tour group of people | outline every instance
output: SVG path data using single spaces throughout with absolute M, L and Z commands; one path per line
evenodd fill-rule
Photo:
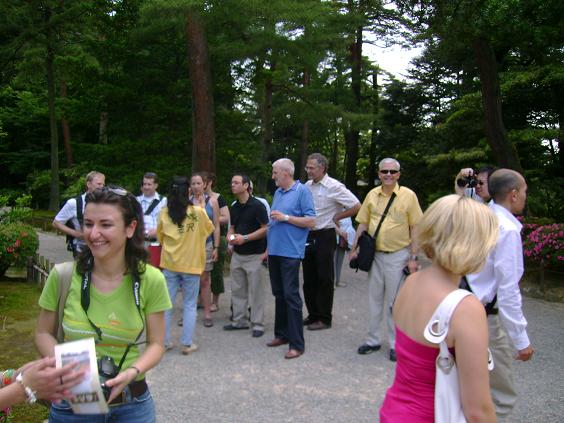
M 400 162 L 388 157 L 377 163 L 380 185 L 370 191 L 362 203 L 344 184 L 328 175 L 328 158 L 316 152 L 306 158 L 307 183 L 296 180 L 294 162 L 284 157 L 272 163 L 272 177 L 277 187 L 271 204 L 253 194 L 252 181 L 243 173 L 233 174 L 230 188 L 236 200 L 230 205 L 214 190 L 214 176 L 205 172 L 173 178 L 166 198 L 158 193 L 158 176 L 152 172 L 144 174 L 139 198 L 119 187 L 105 185 L 105 175 L 93 171 L 86 176 L 86 193 L 67 201 L 52 224 L 69 237 L 76 263 L 68 273 L 55 269 L 50 273 L 39 302 L 41 308 L 34 341 L 43 358 L 13 373 L 15 383 L 0 390 L 0 409 L 24 398 L 31 402 L 39 398 L 52 401 L 49 422 L 103 422 L 108 416 L 74 415 L 68 401 L 71 387 L 85 375 L 71 364 L 56 370 L 52 357 L 56 343 L 94 337 L 97 355 L 120 363 L 115 375 L 106 382 L 112 422 L 155 422 L 155 408 L 144 375 L 160 361 L 165 351 L 176 349 L 170 332 L 174 323 L 182 326 L 179 344 L 180 354 L 189 355 L 198 349 L 193 338 L 199 304 L 203 309 L 203 325 L 213 326 L 212 314 L 219 306 L 219 295 L 224 291 L 222 258 L 230 254 L 232 322 L 222 327 L 226 331 L 247 330 L 255 339 L 265 333 L 266 272 L 275 301 L 274 334 L 267 347 L 287 346 L 283 357 L 294 360 L 306 352 L 304 330 L 329 330 L 333 324 L 333 299 L 336 286 L 344 286 L 339 273 L 347 251 L 351 260 L 359 255 L 358 241 L 364 231 L 375 238 L 375 253 L 368 275 L 368 330 L 356 353 L 364 355 L 378 351 L 384 346 L 390 361 L 397 362 L 394 383 L 388 390 L 380 412 L 380 422 L 434 422 L 435 365 L 439 347 L 424 337 L 425 325 L 445 298 L 458 289 L 471 291 L 454 310 L 446 341 L 456 355 L 463 412 L 469 421 L 491 422 L 510 413 L 516 399 L 512 367 L 513 359 L 528 361 L 534 352 L 527 334 L 518 284 L 524 270 L 519 221 L 514 216 L 523 212 L 528 188 L 523 176 L 510 169 L 462 169 L 456 178 L 455 193 L 438 199 L 423 213 L 415 192 L 400 184 Z M 177 323 L 172 320 L 172 304 L 179 289 L 182 294 L 182 318 Z M 494 370 L 488 372 L 488 347 L 494 362 Z M 303 273 L 303 301 L 299 281 L 300 265 Z M 385 322 L 386 336 L 382 336 L 380 323 Z M 421 267 L 421 257 L 432 264 Z M 143 332 L 146 346 L 139 349 Z

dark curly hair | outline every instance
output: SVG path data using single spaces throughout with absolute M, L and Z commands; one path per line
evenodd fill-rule
M 141 206 L 134 196 L 123 188 L 112 186 L 107 186 L 101 189 L 98 189 L 86 195 L 86 204 L 109 204 L 117 206 L 121 212 L 126 227 L 134 221 L 138 222 L 132 237 L 126 240 L 125 253 L 125 260 L 127 267 L 127 271 L 131 273 L 134 279 L 139 280 L 141 274 L 145 272 L 146 265 L 148 258 L 148 254 L 144 246 L 144 235 L 143 214 Z M 86 245 L 77 258 L 77 270 L 81 273 L 93 270 L 93 257 L 91 251 Z

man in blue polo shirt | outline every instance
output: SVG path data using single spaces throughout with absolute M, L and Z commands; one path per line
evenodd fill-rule
M 271 211 L 267 238 L 269 271 L 273 295 L 275 296 L 275 325 L 274 332 L 275 338 L 266 345 L 272 348 L 289 343 L 289 351 L 284 355 L 286 359 L 296 358 L 302 355 L 305 349 L 303 330 L 302 310 L 303 304 L 299 291 L 299 270 L 301 261 L 304 256 L 305 246 L 309 230 L 315 223 L 315 210 L 311 191 L 298 181 L 294 181 L 294 163 L 285 157 L 273 163 L 272 178 L 278 187 L 274 195 Z

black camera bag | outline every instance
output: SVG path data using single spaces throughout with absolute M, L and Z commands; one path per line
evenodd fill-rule
M 349 266 L 354 269 L 368 272 L 371 268 L 376 250 L 376 238 L 380 230 L 382 224 L 397 194 L 392 193 L 390 200 L 389 200 L 373 236 L 370 235 L 367 231 L 363 231 L 356 243 L 359 251 L 357 257 L 349 262 Z

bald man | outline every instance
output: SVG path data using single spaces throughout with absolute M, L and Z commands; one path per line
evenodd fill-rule
M 527 361 L 532 357 L 534 350 L 529 340 L 526 329 L 527 323 L 523 313 L 519 284 L 524 268 L 521 235 L 521 223 L 513 216 L 523 212 L 527 195 L 527 184 L 522 175 L 510 169 L 498 169 L 490 175 L 488 184 L 489 192 L 493 200 L 490 206 L 499 220 L 499 237 L 495 248 L 490 254 L 483 269 L 480 273 L 467 276 L 469 287 L 485 306 L 488 317 L 489 335 L 489 345 L 494 361 L 494 369 L 490 374 L 490 382 L 493 399 L 498 417 L 504 417 L 510 413 L 516 401 L 517 397 L 514 387 L 512 364 L 513 359 Z M 508 341 L 508 336 L 514 349 L 513 351 Z

